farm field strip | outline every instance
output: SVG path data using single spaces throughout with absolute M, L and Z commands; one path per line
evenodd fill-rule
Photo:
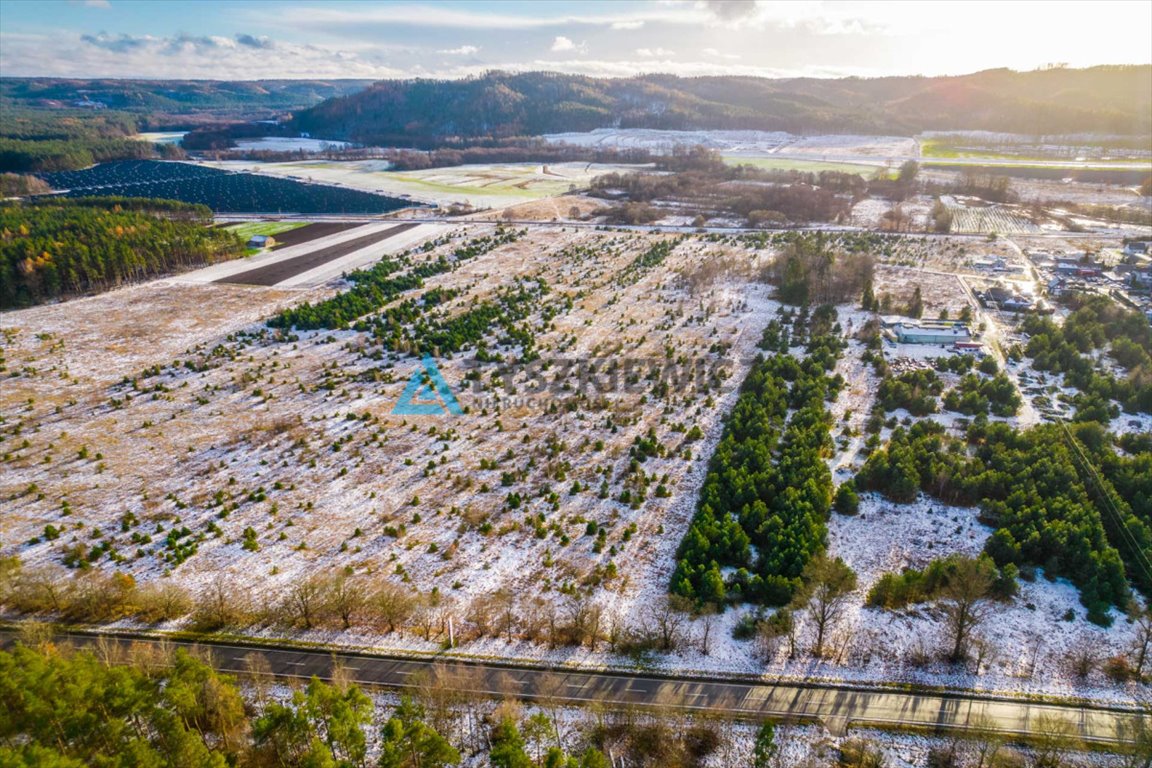
M 281 250 L 261 252 L 253 256 L 214 265 L 210 267 L 181 275 L 173 279 L 183 282 L 200 283 L 216 282 L 224 278 L 249 271 L 255 268 L 287 260 L 325 248 L 350 241 L 366 235 L 371 232 L 379 232 L 395 226 L 396 222 L 381 222 L 339 232 L 296 245 L 289 246 Z
M 308 226 L 308 222 L 284 221 L 253 221 L 235 224 L 228 224 L 222 227 L 234 233 L 244 241 L 248 241 L 251 237 L 259 235 L 271 236 L 278 240 L 281 235 Z
M 382 250 L 376 247 L 364 248 L 338 258 L 330 259 L 321 265 L 295 275 L 276 284 L 277 288 L 309 288 L 321 285 L 350 271 L 367 267 L 377 262 L 382 255 L 395 253 L 438 235 L 447 229 L 447 225 L 421 223 L 403 224 L 403 231 L 398 231 L 388 237 Z
M 290 246 L 297 245 L 315 240 L 362 226 L 361 222 L 314 222 L 283 233 L 276 237 L 276 244 L 272 247 L 272 251 L 281 250 Z
M 397 225 L 338 244 L 286 259 L 282 259 L 218 280 L 222 282 L 271 286 L 322 266 L 330 262 L 371 246 L 419 226 L 418 224 L 411 223 Z
M 945 204 L 953 217 L 952 232 L 982 234 L 987 233 L 1010 234 L 1034 234 L 1042 232 L 1041 228 L 1016 212 L 1000 207 L 970 207 L 946 200 Z

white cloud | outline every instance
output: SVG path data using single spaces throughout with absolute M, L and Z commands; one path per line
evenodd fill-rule
M 39 35 L 2 33 L 0 37 L 0 70 L 13 76 L 109 77 L 172 79 L 259 79 L 263 78 L 328 79 L 332 78 L 371 79 L 417 76 L 417 69 L 399 70 L 374 57 L 374 52 L 357 53 L 305 44 L 288 43 L 250 35 L 239 35 L 235 37 L 178 35 L 170 37 L 100 34 L 92 35 Z
M 758 3 L 754 0 L 704 0 L 703 5 L 718 18 L 726 22 L 734 22 L 748 17 L 756 13 Z
M 86 7 L 101 8 L 110 8 L 111 6 L 109 0 L 84 0 L 84 4 Z
M 731 53 L 722 52 L 714 48 L 706 48 L 701 52 L 704 54 L 711 57 L 729 60 L 737 60 L 741 58 L 739 55 Z
M 533 15 L 503 14 L 490 11 L 474 11 L 429 4 L 380 5 L 339 8 L 319 4 L 314 6 L 290 6 L 279 9 L 275 19 L 269 19 L 261 11 L 244 11 L 248 19 L 261 18 L 266 22 L 294 27 L 338 29 L 344 31 L 364 31 L 371 26 L 407 26 L 485 30 L 516 30 L 571 26 L 605 26 L 617 29 L 637 29 L 647 21 L 698 21 L 708 14 L 704 11 L 690 8 L 670 9 L 653 6 L 651 10 L 640 10 L 623 13 L 585 13 L 577 15 L 547 15 L 543 12 Z M 545 4 L 533 7 L 546 8 Z
M 623 5 L 600 3 L 582 17 L 564 16 L 550 4 L 499 6 L 515 9 L 498 16 L 469 5 L 448 6 L 409 0 L 407 5 L 279 5 L 270 0 L 264 7 L 240 6 L 229 12 L 229 34 L 167 34 L 152 26 L 132 34 L 98 31 L 103 24 L 73 22 L 74 29 L 45 32 L 6 24 L 0 32 L 0 71 L 9 76 L 128 77 L 189 79 L 460 77 L 495 69 L 512 71 L 549 70 L 602 76 L 628 76 L 646 72 L 780 76 L 959 74 L 994 67 L 1029 69 L 1048 61 L 1066 61 L 1072 66 L 1147 63 L 1147 29 L 1152 27 L 1152 3 L 1126 5 L 1099 0 L 1091 15 L 1057 3 L 1049 14 L 1035 15 L 1033 4 L 1004 0 L 998 7 L 998 24 L 989 27 L 984 17 L 951 0 L 941 0 L 938 15 L 908 13 L 906 3 L 824 1 L 746 4 L 735 9 L 694 0 Z M 643 28 L 641 35 L 613 32 Z M 968 41 L 979 38 L 987 43 L 973 48 Z M 80 8 L 85 0 L 71 0 L 72 8 Z M 108 17 L 95 11 L 80 15 Z M 450 27 L 473 28 L 452 33 Z

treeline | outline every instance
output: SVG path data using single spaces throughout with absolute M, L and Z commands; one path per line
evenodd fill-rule
M 137 132 L 136 118 L 123 114 L 62 111 L 18 111 L 6 116 L 0 131 L 0 172 L 35 173 L 77 169 L 113 160 L 184 156 L 180 148 L 170 145 L 157 145 L 132 138 Z
M 122 284 L 209 264 L 243 255 L 243 244 L 229 231 L 207 227 L 212 213 L 205 207 L 174 202 L 118 198 L 89 198 L 81 200 L 43 200 L 33 203 L 0 205 L 0 309 L 28 306 L 59 297 L 106 290 Z
M 558 163 L 577 162 L 607 164 L 648 164 L 657 158 L 648 151 L 638 148 L 590 147 L 550 142 L 533 137 L 457 143 L 425 149 L 397 148 L 393 147 L 333 146 L 317 151 L 298 150 L 284 151 L 261 149 L 229 150 L 226 157 L 268 162 L 288 162 L 314 157 L 345 161 L 373 159 L 389 161 L 393 170 L 408 171 L 473 164 L 510 163 Z M 207 152 L 220 151 L 233 147 L 237 138 L 272 135 L 265 126 L 253 126 L 256 132 L 251 134 L 248 123 L 234 126 L 198 130 L 187 135 L 181 143 L 185 150 Z
M 52 565 L 26 565 L 16 556 L 0 558 L 0 605 L 9 613 L 48 621 L 99 624 L 130 620 L 151 626 L 165 624 L 198 633 L 272 631 L 347 630 L 385 634 L 401 633 L 426 642 L 463 644 L 483 638 L 528 642 L 552 648 L 584 646 L 635 657 L 674 651 L 690 641 L 682 603 L 675 598 L 653 603 L 627 620 L 611 621 L 586 586 L 556 594 L 526 594 L 504 587 L 463 603 L 435 588 L 422 592 L 389 575 L 322 571 L 296 579 L 281 596 L 256 595 L 240 578 L 219 574 L 195 593 L 168 578 L 139 584 L 130 574 L 97 568 L 87 561 L 70 571 Z M 249 527 L 242 533 L 243 549 L 260 549 L 257 532 Z M 46 526 L 45 535 L 58 536 L 61 530 Z M 600 579 L 615 578 L 601 570 Z
M 957 577 L 970 568 L 970 558 L 957 554 L 933 560 L 922 569 L 906 568 L 899 573 L 888 572 L 883 574 L 869 590 L 866 600 L 867 606 L 894 609 L 935 600 L 956 584 Z M 999 570 L 985 554 L 977 558 L 977 567 L 987 570 L 993 596 L 1003 600 L 1013 597 L 1019 591 L 1016 581 L 1018 570 L 1011 563 Z
M 1091 423 L 1076 425 L 1075 431 L 1078 439 L 1089 453 L 1093 463 L 1112 486 L 1117 494 L 1145 526 L 1152 528 L 1152 434 L 1147 433 L 1139 434 L 1131 433 L 1120 438 L 1118 442 L 1122 451 L 1113 450 L 1109 436 L 1103 427 Z
M 964 374 L 957 386 L 945 393 L 943 383 L 935 371 L 928 369 L 920 369 L 884 376 L 877 391 L 877 407 L 885 413 L 901 409 L 918 418 L 939 411 L 939 399 L 942 393 L 944 409 L 967 415 L 993 415 L 1007 417 L 1015 415 L 1023 402 L 1014 383 L 1005 374 L 995 372 L 990 376 L 973 373 Z M 964 359 L 968 356 L 958 356 L 953 359 Z
M 79 100 L 107 107 L 103 109 L 68 110 L 75 114 L 99 118 L 109 115 L 120 115 L 144 122 L 148 130 L 175 130 L 208 121 L 219 123 L 223 119 L 248 120 L 276 118 L 292 110 L 311 106 L 333 96 L 355 92 L 371 84 L 370 80 L 195 80 L 106 78 L 86 79 L 45 77 L 23 78 L 4 77 L 0 82 L 0 96 L 20 110 L 57 112 Z M 252 39 L 237 35 L 239 45 L 251 45 Z
M 874 270 L 874 259 L 870 254 L 839 247 L 836 240 L 823 233 L 787 233 L 780 243 L 778 254 L 771 262 L 765 273 L 768 280 L 777 286 L 777 296 L 783 302 L 793 304 L 815 304 L 840 303 L 852 300 L 871 290 Z
M 787 605 L 799 588 L 806 564 L 825 547 L 826 521 L 832 502 L 833 482 L 825 460 L 830 453 L 832 420 L 825 404 L 834 399 L 842 382 L 831 374 L 843 345 L 832 306 L 824 306 L 813 312 L 806 359 L 800 360 L 784 352 L 758 359 L 743 383 L 740 395 L 727 420 L 700 493 L 697 512 L 680 546 L 670 586 L 671 593 L 715 607 L 742 600 L 771 605 Z M 807 310 L 801 310 L 800 336 L 802 340 Z M 726 580 L 721 569 L 736 569 Z
M 1060 327 L 1049 318 L 1037 315 L 1027 316 L 1020 329 L 1030 336 L 1024 350 L 1035 369 L 1064 374 L 1065 382 L 1079 390 L 1074 400 L 1077 407 L 1076 418 L 1083 421 L 1098 421 L 1105 424 L 1118 415 L 1112 401 L 1118 401 L 1127 411 L 1152 413 L 1152 328 L 1142 313 L 1126 309 L 1107 297 L 1095 296 L 1080 297 L 1073 295 L 1066 300 L 1075 308 Z M 1124 373 L 1101 370 L 1093 355 L 1104 350 Z
M 62 768 L 89 766 L 185 766 L 189 768 L 351 768 L 370 764 L 385 768 L 443 768 L 461 763 L 464 756 L 486 753 L 493 768 L 609 768 L 611 762 L 593 743 L 607 741 L 607 732 L 592 728 L 572 755 L 559 746 L 554 707 L 522 721 L 519 709 L 508 702 L 496 706 L 481 704 L 455 689 L 465 689 L 469 680 L 453 680 L 443 673 L 412 695 L 406 695 L 381 718 L 375 701 L 344 677 L 327 684 L 315 677 L 285 699 L 271 694 L 273 678 L 266 658 L 256 651 L 248 655 L 247 687 L 184 650 L 171 651 L 144 646 L 120 649 L 104 647 L 100 654 L 42 642 L 32 648 L 19 643 L 10 651 L 0 651 L 0 695 L 5 703 L 5 716 L 0 719 L 0 764 Z M 715 750 L 717 739 L 714 733 L 700 758 Z M 468 717 L 468 728 L 461 728 L 461 717 Z
M 552 133 L 591 131 L 598 128 L 718 129 L 911 135 L 926 130 L 981 130 L 1035 134 L 1097 133 L 1146 134 L 1152 130 L 1149 94 L 1152 90 L 1152 66 L 1135 66 L 1017 72 L 993 70 L 955 77 L 907 77 L 831 79 L 787 78 L 641 76 L 629 78 L 600 78 L 544 72 L 513 73 L 498 71 L 452 80 L 417 79 L 381 81 L 358 93 L 331 99 L 294 115 L 294 129 L 371 145 L 429 147 L 460 139 L 535 136 Z M 1079 95 L 1093 93 L 1090 107 Z
M 499 228 L 494 234 L 478 237 L 456 248 L 449 258 L 441 257 L 436 260 L 413 267 L 398 276 L 410 254 L 401 255 L 398 259 L 384 258 L 370 268 L 349 273 L 346 278 L 352 284 L 352 288 L 331 298 L 315 304 L 307 302 L 285 310 L 268 321 L 269 326 L 275 328 L 306 330 L 347 328 L 349 324 L 380 309 L 401 294 L 422 287 L 424 279 L 449 271 L 464 261 L 478 257 L 503 245 L 513 242 L 527 233 L 523 230 Z
M 1019 195 L 1012 186 L 1010 176 L 991 172 L 983 173 L 972 170 L 964 170 L 955 181 L 947 183 L 931 183 L 925 185 L 925 191 L 933 195 L 948 194 L 957 194 L 977 197 L 991 202 L 1010 203 L 1019 201 Z
M 129 139 L 90 139 L 80 138 L 63 140 L 31 141 L 0 137 L 0 170 L 18 173 L 50 172 L 79 169 L 114 160 L 143 159 L 173 156 L 172 149 L 161 153 L 157 146 L 144 141 Z
M 51 188 L 42 180 L 32 175 L 23 175 L 11 173 L 0 173 L 0 198 L 21 197 L 32 195 L 46 194 L 51 192 Z
M 1127 606 L 1129 577 L 1145 594 L 1152 592 L 1152 578 L 1141 561 L 1152 549 L 1152 527 L 1147 523 L 1147 498 L 1138 501 L 1140 515 L 1107 477 L 1094 474 L 1079 454 L 1079 443 L 1063 433 L 1064 425 L 1044 425 L 1020 432 L 1005 424 L 989 424 L 979 419 L 969 427 L 966 442 L 946 436 L 943 426 L 927 420 L 894 430 L 887 446 L 871 455 L 855 479 L 860 489 L 876 491 L 897 502 L 912 502 L 921 491 L 949 504 L 980 505 L 982 519 L 996 530 L 985 547 L 998 565 L 1040 566 L 1051 576 L 1065 576 L 1080 588 L 1081 599 L 1093 621 L 1105 622 L 1109 606 Z M 1097 463 L 1111 467 L 1125 491 L 1148 487 L 1131 474 L 1148 459 L 1129 465 L 1125 460 L 1096 458 Z M 1101 456 L 1112 450 L 1105 444 L 1098 447 Z M 1083 425 L 1088 430 L 1099 430 L 1099 425 Z
M 835 221 L 847 215 L 853 203 L 867 191 L 867 183 L 858 175 L 826 170 L 818 174 L 758 169 L 748 165 L 732 166 L 725 163 L 716 152 L 699 147 L 688 150 L 678 150 L 658 161 L 657 167 L 671 172 L 664 174 L 640 173 L 611 173 L 596 177 L 591 184 L 591 195 L 613 200 L 626 201 L 640 211 L 653 201 L 672 201 L 681 204 L 681 212 L 734 216 L 745 219 L 751 227 Z

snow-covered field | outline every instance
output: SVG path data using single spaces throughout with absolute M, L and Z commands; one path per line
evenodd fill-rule
M 60 562 L 62 547 L 111 540 L 124 559 L 117 567 L 145 583 L 165 578 L 199 591 L 225 573 L 235 601 L 271 606 L 308 575 L 341 571 L 402 583 L 437 600 L 407 631 L 389 634 L 381 627 L 300 631 L 302 639 L 376 648 L 439 649 L 446 620 L 456 621 L 460 654 L 630 667 L 637 661 L 610 653 L 606 645 L 550 648 L 523 635 L 510 640 L 469 632 L 469 616 L 500 591 L 518 597 L 521 612 L 560 613 L 599 608 L 603 633 L 652 620 L 663 604 L 676 550 L 694 510 L 697 492 L 736 389 L 755 357 L 762 329 L 778 308 L 758 276 L 770 254 L 689 236 L 657 268 L 630 273 L 628 265 L 664 236 L 552 229 L 535 232 L 428 280 L 426 287 L 461 291 L 442 306 L 453 315 L 515 283 L 551 286 L 533 315 L 535 344 L 543 359 L 702 359 L 729 372 L 724 388 L 656 392 L 648 382 L 581 397 L 575 392 L 494 399 L 494 370 L 465 366 L 470 355 L 440 356 L 439 368 L 468 412 L 459 416 L 401 416 L 391 412 L 418 364 L 412 356 L 374 355 L 374 341 L 354 330 L 303 332 L 287 342 L 237 337 L 286 304 L 325 297 L 333 286 L 302 292 L 164 280 L 83 300 L 9 313 L 4 318 L 4 471 L 0 476 L 0 549 L 34 566 Z M 1099 671 L 1080 681 L 1069 668 L 1069 653 L 1088 644 L 1101 656 L 1123 651 L 1134 630 L 1121 616 L 1107 631 L 1087 623 L 1072 586 L 1038 578 L 980 628 L 990 650 L 979 670 L 939 662 L 941 619 L 930 606 L 897 613 L 863 607 L 863 597 L 880 574 L 956 552 L 979 553 L 990 533 L 971 509 L 949 508 L 926 499 L 902 507 L 865 495 L 859 516 L 830 520 L 830 547 L 857 571 L 860 583 L 850 609 L 836 626 L 829 659 L 810 657 L 811 623 L 801 619 L 794 657 L 784 643 L 769 652 L 731 634 L 744 609 L 682 623 L 679 650 L 642 662 L 662 669 L 938 685 L 1128 700 L 1133 692 L 1107 683 Z M 921 282 L 929 314 L 958 311 L 968 300 L 962 282 L 945 272 L 884 265 L 876 282 L 901 298 Z M 860 435 L 878 383 L 854 341 L 837 368 L 849 383 L 833 411 L 837 423 Z M 652 434 L 664 451 L 638 464 L 652 486 L 640 504 L 621 501 L 636 440 Z M 467 224 L 414 258 L 431 260 L 494 228 Z M 183 527 L 206 535 L 186 562 L 175 562 L 164 538 Z M 837 471 L 858 466 L 861 440 L 854 436 L 830 462 Z M 869 316 L 845 306 L 840 321 L 853 334 Z M 925 261 L 969 258 L 944 242 Z M 55 541 L 39 539 L 49 523 L 63 531 Z M 288 631 L 271 623 L 258 631 L 270 636 Z M 479 392 L 464 377 L 480 372 Z M 699 426 L 703 439 L 688 439 L 690 426 Z M 606 529 L 601 545 L 589 529 Z
M 237 140 L 235 150 L 244 151 L 251 151 L 255 150 L 285 152 L 291 151 L 319 152 L 328 149 L 342 149 L 350 146 L 349 142 L 296 137 L 279 137 L 272 136 L 250 139 Z
M 343 186 L 442 205 L 467 204 L 477 208 L 501 209 L 527 202 L 566 194 L 573 188 L 583 188 L 596 176 L 615 171 L 628 172 L 637 167 L 581 163 L 532 164 L 524 163 L 466 165 L 415 171 L 392 171 L 387 161 L 371 160 L 333 162 L 324 160 L 277 163 L 225 160 L 221 161 L 205 161 L 204 165 L 234 171 L 247 171 Z
M 727 155 L 750 156 L 792 155 L 834 159 L 907 157 L 915 155 L 916 141 L 909 137 L 840 135 L 800 136 L 787 133 L 750 130 L 697 130 L 619 129 L 605 128 L 586 132 L 550 134 L 543 137 L 547 141 L 581 146 L 626 149 L 643 149 L 659 153 L 667 153 L 677 146 L 704 146 Z

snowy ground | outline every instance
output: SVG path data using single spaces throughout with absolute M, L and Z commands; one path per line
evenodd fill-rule
M 59 562 L 63 545 L 113 538 L 127 559 L 120 567 L 145 582 L 166 577 L 196 590 L 229 573 L 237 602 L 252 597 L 269 606 L 307 574 L 344 569 L 440 592 L 436 622 L 452 617 L 464 628 L 473 605 L 501 589 L 564 612 L 580 606 L 565 594 L 572 584 L 588 584 L 591 604 L 604 609 L 603 628 L 646 621 L 659 606 L 725 413 L 756 352 L 761 330 L 778 308 L 757 278 L 767 254 L 689 237 L 656 269 L 628 277 L 627 265 L 663 235 L 552 230 L 536 232 L 429 280 L 425 287 L 462 290 L 444 309 L 456 313 L 518 278 L 547 281 L 552 290 L 542 305 L 555 314 L 535 338 L 543 358 L 699 358 L 725 364 L 728 386 L 705 397 L 687 390 L 656 397 L 647 387 L 551 411 L 552 398 L 498 403 L 464 386 L 466 354 L 439 363 L 469 413 L 458 417 L 403 417 L 390 413 L 417 364 L 411 357 L 367 359 L 372 344 L 358 331 L 309 332 L 290 342 L 245 341 L 229 334 L 258 330 L 260 320 L 287 303 L 326 296 L 331 286 L 308 293 L 165 280 L 97 297 L 5 314 L 3 352 L 8 372 L 0 397 L 5 422 L 0 497 L 8 499 L 0 527 L 3 554 L 18 553 L 30 565 Z M 903 507 L 865 496 L 860 516 L 830 521 L 830 544 L 859 574 L 859 592 L 834 634 L 832 658 L 816 662 L 807 652 L 812 628 L 801 621 L 794 659 L 782 643 L 766 660 L 754 643 L 731 639 L 741 609 L 686 623 L 680 650 L 643 662 L 664 669 L 878 682 L 904 681 L 987 690 L 1068 693 L 1127 701 L 1133 692 L 1107 684 L 1099 672 L 1077 681 L 1066 664 L 1069 651 L 1087 642 L 1102 656 L 1123 651 L 1133 629 L 1120 617 L 1108 631 L 1086 623 L 1074 589 L 1062 582 L 1023 583 L 1021 597 L 989 618 L 981 633 L 996 650 L 977 671 L 939 663 L 940 619 L 930 607 L 895 613 L 863 608 L 863 596 L 881 574 L 954 552 L 977 553 L 990 533 L 971 509 L 951 509 L 927 500 Z M 635 660 L 588 647 L 551 649 L 518 637 L 512 641 L 462 634 L 459 653 L 608 666 L 634 666 Z M 837 367 L 848 383 L 833 411 L 837 426 L 860 434 L 877 383 L 854 341 Z M 638 509 L 618 500 L 634 440 L 652 429 L 667 452 L 640 465 L 671 491 L 666 499 L 650 493 Z M 376 648 L 439 649 L 443 636 L 414 626 L 402 634 L 368 629 L 302 631 L 304 639 Z M 183 565 L 163 562 L 162 538 L 181 525 L 197 531 L 217 529 Z M 926 272 L 925 299 L 954 313 L 965 294 L 956 277 Z M 433 259 L 494 228 L 469 224 L 416 258 Z M 154 540 L 137 548 L 118 522 L 130 511 Z M 913 269 L 885 267 L 883 284 L 909 290 Z M 834 470 L 858 466 L 859 438 L 831 459 Z M 28 543 L 50 523 L 65 529 L 58 542 Z M 589 520 L 610 531 L 600 552 L 585 531 Z M 840 319 L 852 334 L 868 316 L 847 306 Z M 241 531 L 255 531 L 258 550 L 242 548 Z M 699 425 L 705 439 L 687 442 L 682 429 Z M 236 505 L 222 517 L 217 495 Z M 611 487 L 608 499 L 595 492 L 604 480 Z M 516 508 L 508 504 L 511 491 L 524 497 Z M 968 258 L 941 245 L 948 258 Z
M 572 188 L 585 188 L 594 177 L 605 173 L 635 171 L 637 166 L 600 165 L 585 163 L 558 163 L 546 165 L 527 163 L 465 165 L 416 171 L 393 171 L 386 160 L 337 161 L 318 160 L 278 163 L 228 160 L 224 161 L 205 161 L 204 165 L 234 171 L 247 171 L 320 182 L 413 199 L 445 206 L 453 204 L 468 204 L 476 208 L 502 209 L 527 202 L 567 194 Z
M 319 152 L 328 149 L 336 150 L 350 146 L 348 142 L 296 137 L 261 137 L 253 139 L 243 139 L 236 141 L 236 146 L 232 151 L 252 151 L 256 150 L 285 152 L 291 151 Z
M 552 134 L 542 137 L 548 141 L 583 146 L 628 149 L 645 149 L 660 153 L 671 152 L 674 146 L 704 146 L 725 154 L 751 157 L 780 155 L 830 159 L 907 157 L 915 154 L 915 140 L 908 137 L 840 135 L 799 136 L 786 133 L 749 130 L 709 130 L 687 131 L 648 129 L 616 129 L 606 128 L 585 132 Z

